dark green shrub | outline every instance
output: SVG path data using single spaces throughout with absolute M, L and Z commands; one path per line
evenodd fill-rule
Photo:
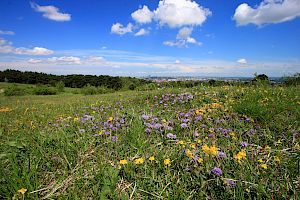
M 130 89 L 128 90 L 135 90 L 136 86 L 136 85 L 132 83 L 133 84 L 130 84 L 128 88 Z
M 34 88 L 33 93 L 36 95 L 55 95 L 57 94 L 57 90 L 56 89 L 52 87 L 42 86 L 36 86 L 38 87 Z
M 81 89 L 82 93 L 82 94 L 87 95 L 93 95 L 97 94 L 97 88 L 94 86 L 90 86 L 92 85 L 88 84 Z
M 255 85 L 259 86 L 264 85 L 269 85 L 270 83 L 269 77 L 268 76 L 264 74 L 259 74 L 258 76 L 255 72 L 254 76 L 255 76 L 252 81 L 252 84 Z
M 58 92 L 64 92 L 65 88 L 65 86 L 64 82 L 60 81 L 56 83 L 55 86 Z
M 25 88 L 18 87 L 14 85 L 13 86 L 9 86 L 6 90 L 5 88 L 4 95 L 7 96 L 21 96 L 26 94 L 26 92 Z

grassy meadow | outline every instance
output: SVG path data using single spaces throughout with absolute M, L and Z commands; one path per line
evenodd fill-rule
M 161 88 L 149 91 L 125 91 L 96 95 L 73 94 L 70 89 L 56 95 L 40 96 L 35 95 L 13 96 L 4 96 L 2 91 L 10 85 L 2 83 L 0 90 L 0 184 L 0 199 L 299 199 L 300 195 L 300 86 L 271 86 L 267 85 L 253 86 L 199 86 L 191 88 Z

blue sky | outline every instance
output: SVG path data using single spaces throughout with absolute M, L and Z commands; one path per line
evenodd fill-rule
M 0 0 L 0 70 L 11 69 L 37 71 L 56 74 L 102 74 L 126 76 L 221 76 L 252 76 L 255 72 L 264 73 L 270 76 L 281 76 L 300 72 L 300 0 L 238 0 L 234 1 L 224 0 L 115 0 L 108 1 L 86 0 L 63 1 L 59 0 L 36 1 L 18 0 Z

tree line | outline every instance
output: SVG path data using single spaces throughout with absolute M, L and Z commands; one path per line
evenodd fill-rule
M 99 75 L 101 76 L 93 75 L 76 75 L 78 74 L 70 75 L 56 75 L 37 72 L 26 71 L 24 72 L 16 70 L 6 69 L 8 70 L 0 71 L 0 82 L 18 83 L 29 84 L 41 84 L 46 85 L 48 84 L 53 86 L 59 82 L 63 82 L 66 87 L 77 88 L 81 88 L 87 85 L 98 87 L 104 87 L 115 90 L 119 90 L 125 87 L 129 89 L 133 89 L 139 86 L 145 85 L 151 81 L 130 77 L 116 77 L 105 75 Z

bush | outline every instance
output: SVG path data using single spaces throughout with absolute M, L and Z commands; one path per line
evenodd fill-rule
M 5 88 L 4 95 L 7 96 L 21 96 L 26 94 L 26 92 L 25 88 L 18 87 L 14 85 L 13 86 L 9 86 L 6 90 Z
M 60 81 L 56 83 L 55 86 L 58 92 L 64 92 L 65 88 L 65 86 L 64 82 Z
M 130 84 L 128 88 L 130 89 L 128 90 L 135 90 L 136 86 L 136 85 L 132 83 L 133 84 Z
M 55 95 L 57 94 L 57 90 L 56 89 L 52 87 L 42 86 L 37 86 L 33 91 L 34 94 L 37 95 Z
M 255 76 L 252 81 L 252 84 L 255 85 L 260 86 L 265 85 L 269 85 L 270 83 L 269 77 L 268 76 L 264 74 L 259 74 L 258 76 L 255 72 L 254 76 Z
M 94 95 L 98 93 L 97 90 L 98 89 L 94 86 L 90 86 L 92 85 L 88 84 L 81 89 L 82 93 L 82 94 L 87 95 Z

